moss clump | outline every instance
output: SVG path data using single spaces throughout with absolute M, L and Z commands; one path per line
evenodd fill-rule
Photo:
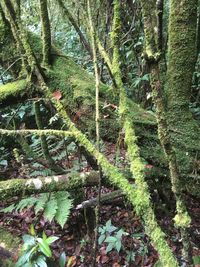
M 94 136 L 95 130 L 95 120 L 94 116 L 95 100 L 95 81 L 93 76 L 87 73 L 84 69 L 79 66 L 71 59 L 65 56 L 59 56 L 54 59 L 53 67 L 48 73 L 48 84 L 51 92 L 60 91 L 62 95 L 61 102 L 71 118 L 80 128 L 90 136 Z M 120 128 L 119 117 L 115 109 L 104 107 L 108 104 L 114 104 L 117 108 L 119 100 L 118 97 L 114 95 L 112 88 L 101 83 L 100 86 L 100 110 L 101 114 L 100 133 L 101 138 L 113 141 L 117 139 Z M 131 120 L 139 124 L 156 125 L 156 120 L 153 113 L 148 112 L 141 108 L 137 104 L 130 100 L 129 101 L 129 108 L 131 115 Z M 108 103 L 104 103 L 106 99 Z
M 190 226 L 191 220 L 191 219 L 187 212 L 183 212 L 185 213 L 178 213 L 174 218 L 175 223 L 177 227 L 184 228 L 188 228 L 189 224 Z
M 26 94 L 27 82 L 26 80 L 19 80 L 19 81 L 8 83 L 5 85 L 1 85 L 0 88 L 0 102 L 2 102 L 8 98 L 9 97 L 15 97 Z
M 15 237 L 9 232 L 3 228 L 0 228 L 0 247 L 2 247 L 7 250 L 11 252 L 14 252 L 15 249 L 17 251 L 20 241 L 17 237 Z

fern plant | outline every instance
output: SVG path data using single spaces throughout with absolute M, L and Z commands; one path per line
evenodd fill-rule
M 59 192 L 46 193 L 42 193 L 37 197 L 33 197 L 25 198 L 20 201 L 16 204 L 13 204 L 1 210 L 3 212 L 11 212 L 14 210 L 21 212 L 24 208 L 29 208 L 33 207 L 36 215 L 41 211 L 42 211 L 45 218 L 50 222 L 54 219 L 63 229 L 63 227 L 69 217 L 72 206 L 73 201 L 70 197 L 69 193 L 65 191 L 57 191 Z

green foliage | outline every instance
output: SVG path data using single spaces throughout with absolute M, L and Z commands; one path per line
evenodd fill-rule
M 193 261 L 194 265 L 200 265 L 200 256 L 193 256 Z
M 51 222 L 53 218 L 54 219 L 55 219 L 58 224 L 62 227 L 63 227 L 69 217 L 70 213 L 70 209 L 72 208 L 72 199 L 70 199 L 70 196 L 68 192 L 64 191 L 59 191 L 57 192 L 52 193 L 48 194 L 46 193 L 42 193 L 37 197 L 31 197 L 22 199 L 19 203 L 10 205 L 10 206 L 5 208 L 0 211 L 5 212 L 11 212 L 14 210 L 21 212 L 24 208 L 27 208 L 34 207 L 35 214 L 37 215 L 39 211 L 42 211 L 45 218 Z
M 60 256 L 59 261 L 59 267 L 65 267 L 66 263 L 66 255 L 64 251 Z
M 116 227 L 112 225 L 111 220 L 109 220 L 107 221 L 105 226 L 99 228 L 99 231 L 100 235 L 98 241 L 99 244 L 101 245 L 105 240 L 107 236 L 108 236 L 117 229 Z
M 21 255 L 18 260 L 15 266 L 16 267 L 47 267 L 47 258 L 51 258 L 52 256 L 52 252 L 50 246 L 51 244 L 57 240 L 58 240 L 58 237 L 53 236 L 47 237 L 44 232 L 41 238 L 36 236 L 28 235 L 24 235 L 23 237 L 23 241 L 24 243 L 22 248 Z
M 146 74 L 141 77 L 138 77 L 133 80 L 133 84 L 131 85 L 134 87 L 138 87 L 142 85 L 140 84 L 144 81 L 149 81 L 150 79 L 150 74 Z
M 119 229 L 115 234 L 114 236 L 108 236 L 105 240 L 104 242 L 107 243 L 106 253 L 110 252 L 112 249 L 116 249 L 118 253 L 119 253 L 122 248 L 122 235 L 126 235 L 128 234 L 121 229 Z
M 106 253 L 110 253 L 109 252 L 114 249 L 119 253 L 122 250 L 126 252 L 126 259 L 129 263 L 135 260 L 135 256 L 138 255 L 144 257 L 148 251 L 147 252 L 147 248 L 145 244 L 142 240 L 144 238 L 144 234 L 139 233 L 135 233 L 131 235 L 123 230 L 118 228 L 113 225 L 112 226 L 111 220 L 108 220 L 105 225 L 99 228 L 99 234 L 98 244 L 100 245 L 103 243 L 107 243 L 106 248 Z M 136 250 L 134 251 L 130 250 L 126 250 L 124 246 L 123 245 L 123 241 L 122 237 L 124 236 L 129 236 L 129 238 L 138 239 L 137 243 L 139 244 Z
M 7 98 L 9 96 L 19 96 L 26 93 L 25 89 L 27 85 L 27 84 L 26 80 L 20 80 L 15 82 L 9 83 L 0 87 L 0 102 L 1 102 Z

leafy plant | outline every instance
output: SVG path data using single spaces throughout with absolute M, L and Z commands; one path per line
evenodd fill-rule
M 112 225 L 111 220 L 108 220 L 105 226 L 99 228 L 99 231 L 100 235 L 98 241 L 99 244 L 102 244 L 103 242 L 107 243 L 106 252 L 107 253 L 111 251 L 112 249 L 116 249 L 119 252 L 121 250 L 122 246 L 122 236 L 124 235 L 128 235 L 128 233 L 127 233 L 121 229 L 118 230 L 118 228 Z
M 105 225 L 106 226 L 100 227 L 99 226 L 99 231 L 100 235 L 98 241 L 99 245 L 100 245 L 105 241 L 106 237 L 110 236 L 110 234 L 116 230 L 117 230 L 117 227 L 113 226 L 111 222 L 111 220 L 108 220 Z
M 35 214 L 37 215 L 39 211 L 42 211 L 45 218 L 51 222 L 53 218 L 54 219 L 58 222 L 57 223 L 63 227 L 67 220 L 70 214 L 70 209 L 72 208 L 72 204 L 73 200 L 70 197 L 69 193 L 65 191 L 57 191 L 59 192 L 54 192 L 49 194 L 47 193 L 42 193 L 37 197 L 31 197 L 22 199 L 19 203 L 10 205 L 10 206 L 3 209 L 0 211 L 7 212 L 11 212 L 14 210 L 21 212 L 24 208 L 29 208 L 34 207 Z
M 200 256 L 196 255 L 197 256 L 193 256 L 193 261 L 194 265 L 198 265 L 199 267 L 200 263 Z
M 132 86 L 135 87 L 139 86 L 143 81 L 149 81 L 150 77 L 150 74 L 146 74 L 141 77 L 138 77 L 134 79 Z
M 22 248 L 22 252 L 15 266 L 16 267 L 47 267 L 47 258 L 51 258 L 52 256 L 52 252 L 50 246 L 51 244 L 57 240 L 58 240 L 58 237 L 54 236 L 47 237 L 45 233 L 43 233 L 42 238 L 36 236 L 28 235 L 24 235 L 23 238 L 24 243 Z M 63 264 L 59 266 L 63 267 Z
M 116 249 L 118 253 L 119 253 L 122 248 L 122 235 L 126 235 L 128 234 L 121 229 L 117 231 L 114 236 L 108 236 L 105 240 L 104 242 L 109 243 L 107 244 L 106 253 L 107 253 L 111 251 L 112 249 Z
M 67 259 L 66 261 L 66 255 L 64 251 L 60 256 L 59 261 L 59 267 L 65 267 L 66 263 Z
M 107 243 L 106 249 L 106 253 L 108 253 L 112 250 L 115 249 L 118 253 L 122 250 L 126 252 L 126 261 L 129 262 L 133 262 L 135 259 L 136 255 L 139 255 L 143 257 L 147 252 L 147 248 L 146 244 L 142 241 L 142 238 L 144 238 L 144 234 L 142 233 L 135 233 L 131 235 L 123 230 L 116 227 L 112 225 L 111 220 L 108 220 L 105 225 L 105 226 L 99 228 L 99 233 L 100 233 L 98 241 L 99 246 L 100 245 L 104 242 Z M 129 236 L 129 238 L 138 239 L 142 242 L 137 242 L 138 244 L 138 248 L 134 250 L 136 251 L 130 250 L 126 250 L 122 242 L 122 236 Z

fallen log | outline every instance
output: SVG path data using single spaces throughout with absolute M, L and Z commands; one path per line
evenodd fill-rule
M 113 200 L 119 199 L 123 197 L 124 196 L 126 195 L 120 190 L 117 190 L 106 194 L 102 194 L 101 197 L 101 204 L 110 203 L 112 202 L 113 204 Z M 93 198 L 88 200 L 82 202 L 82 203 L 77 205 L 75 209 L 78 210 L 84 209 L 85 208 L 94 207 L 98 205 L 98 200 L 97 198 Z
M 40 177 L 32 179 L 13 179 L 5 181 L 0 181 L 0 200 L 5 200 L 15 196 L 21 196 L 28 195 L 36 193 L 40 193 L 56 191 L 61 191 L 66 190 L 70 192 L 81 188 L 87 186 L 94 186 L 98 184 L 98 172 L 94 171 L 83 173 L 70 173 L 65 175 L 61 175 L 48 177 Z

